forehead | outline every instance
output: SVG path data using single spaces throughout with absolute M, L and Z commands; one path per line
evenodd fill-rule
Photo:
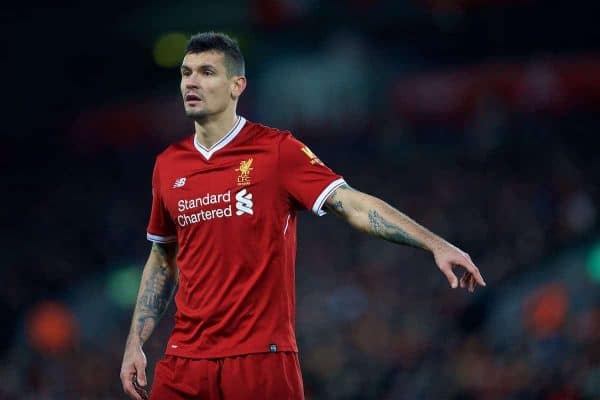
M 182 64 L 193 69 L 196 67 L 203 65 L 212 65 L 212 66 L 225 68 L 224 59 L 224 53 L 217 51 L 212 50 L 204 52 L 196 53 L 189 53 L 185 55 Z

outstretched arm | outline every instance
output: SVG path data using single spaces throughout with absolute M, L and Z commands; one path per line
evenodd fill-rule
M 143 345 L 149 338 L 169 304 L 177 282 L 177 272 L 175 258 L 177 249 L 175 243 L 164 244 L 158 243 L 153 243 L 151 252 L 143 272 L 129 335 L 127 339 L 121 371 L 121 379 L 124 391 L 133 399 L 139 400 L 148 396 L 143 388 L 146 384 L 145 370 L 147 361 L 142 349 Z
M 446 276 L 452 288 L 460 287 L 467 287 L 472 292 L 477 284 L 482 286 L 486 285 L 478 269 L 472 261 L 469 255 L 441 238 L 382 200 L 378 198 L 356 190 L 347 185 L 342 185 L 333 192 L 326 201 L 326 207 L 332 212 L 341 217 L 358 230 L 389 241 L 422 249 L 432 252 L 437 265 Z M 465 274 L 459 281 L 453 271 L 453 266 L 460 266 L 466 270 Z

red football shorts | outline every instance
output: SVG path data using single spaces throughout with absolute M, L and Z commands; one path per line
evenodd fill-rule
M 300 400 L 304 400 L 303 385 L 297 352 L 277 352 L 252 354 L 215 359 L 192 359 L 167 355 L 157 363 L 150 395 L 150 400 Z

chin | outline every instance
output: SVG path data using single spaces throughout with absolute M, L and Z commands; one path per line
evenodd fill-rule
M 186 109 L 185 112 L 187 117 L 194 119 L 200 119 L 204 118 L 209 115 L 209 112 L 205 110 Z

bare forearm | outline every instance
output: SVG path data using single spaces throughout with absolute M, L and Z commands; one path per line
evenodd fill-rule
M 378 198 L 355 190 L 345 184 L 335 189 L 325 202 L 328 210 L 340 216 L 357 229 L 392 242 L 411 246 L 431 251 L 438 267 L 446 276 L 452 288 L 458 287 L 459 281 L 452 269 L 456 266 L 461 266 L 467 271 L 460 280 L 460 287 L 467 287 L 472 292 L 477 285 L 486 286 L 485 282 L 478 269 L 472 261 L 469 255 L 416 222 L 409 217 Z
M 403 213 L 380 200 L 375 198 L 370 203 L 366 212 L 368 221 L 366 231 L 371 234 L 392 242 L 432 251 L 433 249 L 442 239 L 419 224 Z
M 328 208 L 345 219 L 355 228 L 374 236 L 396 243 L 432 251 L 444 240 L 413 220 L 409 217 L 380 199 L 364 193 L 356 191 L 347 186 L 338 189 L 328 201 Z
M 136 304 L 129 335 L 127 342 L 142 345 L 149 338 L 168 306 L 175 288 L 177 281 L 176 269 L 174 262 L 174 246 L 154 243 L 152 248 L 152 252 L 144 269 L 142 276 Z

